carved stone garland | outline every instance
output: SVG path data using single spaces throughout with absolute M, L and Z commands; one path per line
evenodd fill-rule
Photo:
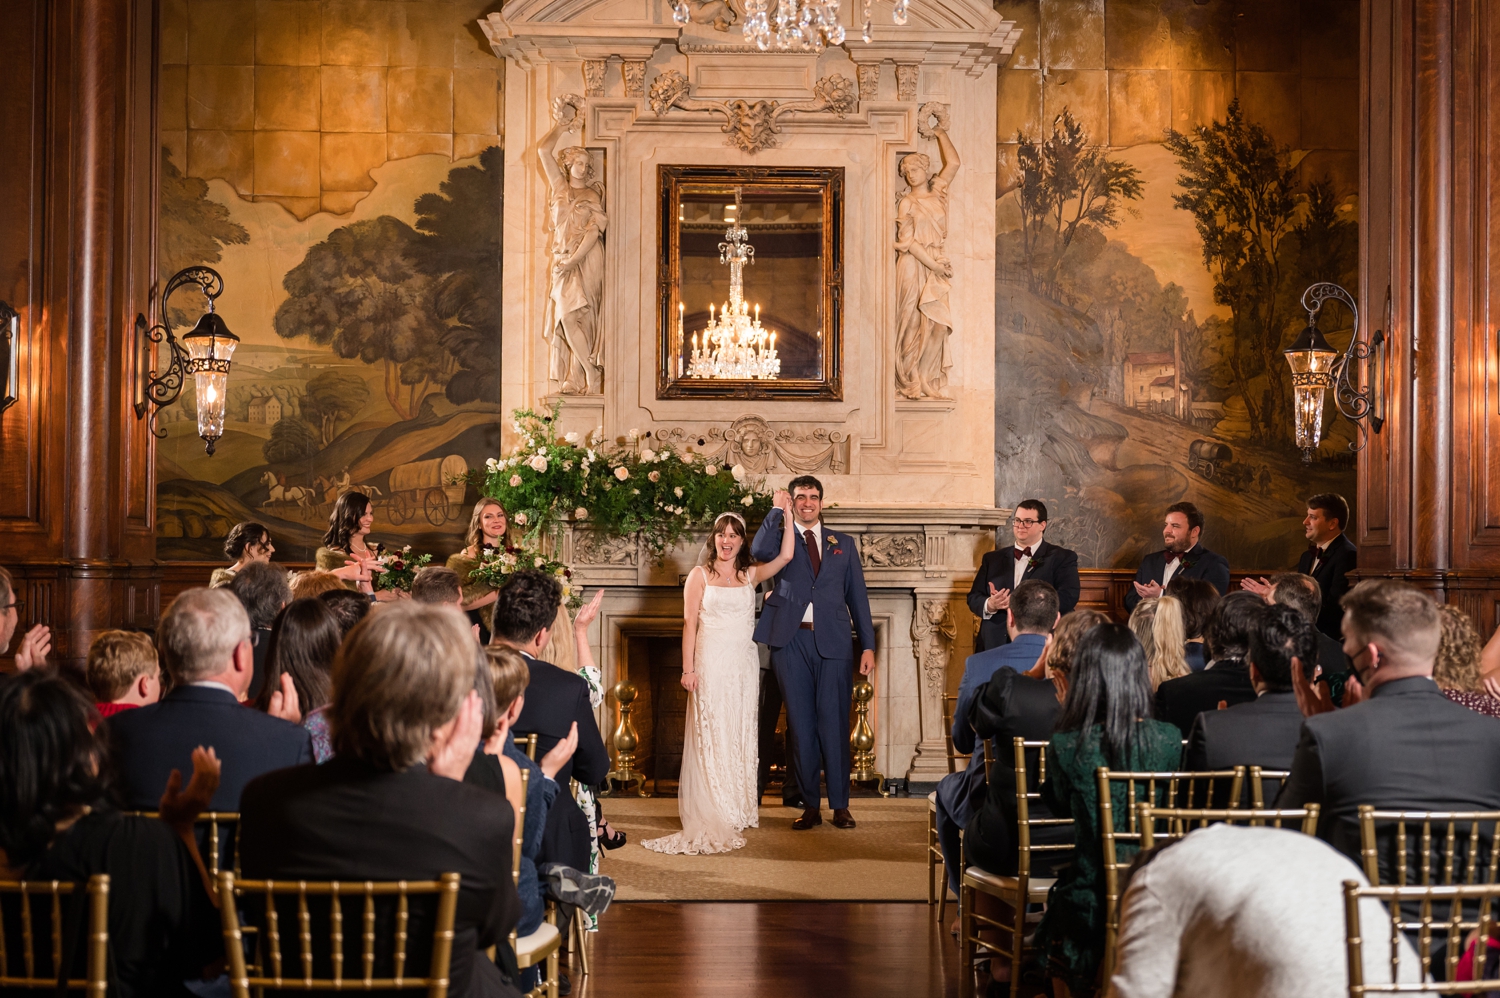
M 946 688 L 946 674 L 952 651 L 952 645 L 957 633 L 957 626 L 951 614 L 948 602 L 942 599 L 925 599 L 920 602 L 914 615 L 911 632 L 918 660 L 924 673 L 934 700 L 940 703 Z
M 690 85 L 685 75 L 677 70 L 668 70 L 659 74 L 650 88 L 650 105 L 657 116 L 665 116 L 672 107 L 688 111 L 711 111 L 724 115 L 725 121 L 722 130 L 729 135 L 728 144 L 751 153 L 777 145 L 778 119 L 787 112 L 832 112 L 841 119 L 854 110 L 856 103 L 853 81 L 838 73 L 819 79 L 814 86 L 815 99 L 782 103 L 772 100 L 751 102 L 746 100 L 721 101 L 703 100 L 690 97 Z
M 714 427 L 698 433 L 680 426 L 655 431 L 656 438 L 679 448 L 693 447 L 696 453 L 727 466 L 742 465 L 751 473 L 764 474 L 773 471 L 786 471 L 798 474 L 818 473 L 843 474 L 848 472 L 850 439 L 846 433 L 821 427 L 802 429 L 774 429 L 761 416 L 749 415 L 738 418 L 728 428 Z
M 925 553 L 924 536 L 920 533 L 881 534 L 872 533 L 863 535 L 861 546 L 864 568 L 921 568 L 924 564 Z

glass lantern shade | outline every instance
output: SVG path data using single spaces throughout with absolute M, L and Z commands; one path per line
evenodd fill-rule
M 216 441 L 223 434 L 227 393 L 227 380 L 233 353 L 240 339 L 231 332 L 217 314 L 209 312 L 202 317 L 192 331 L 183 337 L 182 342 L 189 356 L 184 372 L 194 376 L 198 429 L 200 437 L 206 441 L 208 454 L 213 455 Z
M 1292 382 L 1294 397 L 1294 421 L 1297 446 L 1302 449 L 1305 462 L 1309 462 L 1321 439 L 1325 392 L 1333 383 L 1338 355 L 1310 318 L 1308 325 L 1296 341 L 1284 353 L 1292 373 Z

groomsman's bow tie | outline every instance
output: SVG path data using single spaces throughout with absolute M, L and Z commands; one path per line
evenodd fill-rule
M 1174 552 L 1166 552 L 1166 564 L 1171 564 L 1177 562 L 1181 554 Z
M 1014 550 L 1014 556 L 1017 561 L 1021 560 L 1024 557 L 1029 557 L 1031 554 L 1031 547 L 1029 547 Z

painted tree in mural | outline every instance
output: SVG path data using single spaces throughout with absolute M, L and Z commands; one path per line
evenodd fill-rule
M 1107 155 L 1102 146 L 1090 145 L 1085 131 L 1066 106 L 1054 120 L 1051 136 L 1034 141 L 1022 133 L 1017 133 L 1019 174 L 1017 188 L 1022 220 L 1023 255 L 1031 292 L 1057 298 L 1059 268 L 1080 230 L 1116 228 L 1124 201 L 1142 199 L 1144 188 L 1138 170 L 1120 159 Z
M 245 228 L 231 219 L 226 206 L 208 198 L 208 185 L 204 180 L 184 176 L 171 159 L 168 150 L 163 147 L 159 213 L 160 218 L 158 260 L 160 279 L 163 285 L 170 276 L 187 267 L 218 264 L 221 259 L 223 246 L 249 243 L 249 234 Z M 191 286 L 175 297 L 168 317 L 173 326 L 191 325 L 202 312 L 203 300 L 191 301 L 198 292 Z
M 270 437 L 263 446 L 262 453 L 268 464 L 283 464 L 305 460 L 317 454 L 322 446 L 316 431 L 303 420 L 292 416 L 284 416 L 273 425 Z
M 1231 373 L 1234 391 L 1245 400 L 1253 436 L 1265 442 L 1286 442 L 1291 436 L 1289 377 L 1282 351 L 1287 344 L 1289 320 L 1294 314 L 1286 305 L 1299 269 L 1286 264 L 1303 199 L 1287 148 L 1278 146 L 1263 126 L 1246 120 L 1238 99 L 1230 103 L 1225 121 L 1197 127 L 1190 135 L 1172 131 L 1165 143 L 1183 170 L 1173 204 L 1192 213 L 1203 244 L 1203 259 L 1214 278 L 1214 301 L 1231 309 L 1231 336 L 1224 358 Z
M 364 407 L 369 397 L 369 389 L 365 381 L 355 374 L 330 369 L 319 373 L 306 383 L 304 396 L 300 400 L 301 416 L 310 424 L 318 428 L 322 445 L 326 446 L 334 440 L 337 420 L 350 420 Z

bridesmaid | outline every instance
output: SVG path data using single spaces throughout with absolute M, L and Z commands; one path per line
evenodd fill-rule
M 487 645 L 490 639 L 490 607 L 495 603 L 498 591 L 483 581 L 470 581 L 471 574 L 486 554 L 504 550 L 509 519 L 504 508 L 495 498 L 481 498 L 475 505 L 466 537 L 466 548 L 448 558 L 447 567 L 459 575 L 462 587 L 462 608 L 480 629 L 480 642 Z
M 230 567 L 215 569 L 211 575 L 209 586 L 215 588 L 228 585 L 239 571 L 249 564 L 258 561 L 268 562 L 275 550 L 268 528 L 257 522 L 245 521 L 235 525 L 227 535 L 223 549 L 226 556 L 234 561 Z
M 371 571 L 379 556 L 379 545 L 371 546 L 366 541 L 374 520 L 372 505 L 366 494 L 350 490 L 339 497 L 330 516 L 328 529 L 315 555 L 316 569 L 330 572 L 344 580 L 346 587 L 371 595 L 375 601 L 386 602 L 401 598 L 406 594 L 391 590 L 374 591 L 371 580 Z

